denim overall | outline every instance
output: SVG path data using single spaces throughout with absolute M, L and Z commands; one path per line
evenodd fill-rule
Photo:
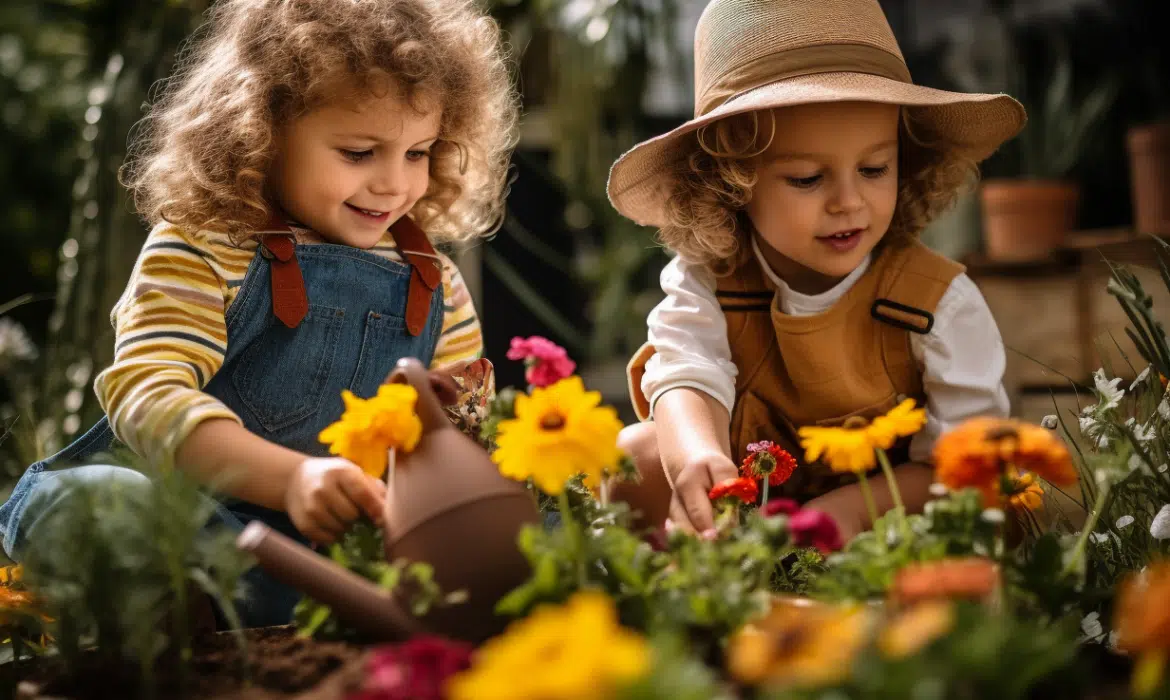
M 360 397 L 372 397 L 400 358 L 414 357 L 429 366 L 441 329 L 444 303 L 441 284 L 432 295 L 425 322 L 417 336 L 408 333 L 405 316 L 413 266 L 385 259 L 358 248 L 331 244 L 297 245 L 295 249 L 308 298 L 308 311 L 294 329 L 274 317 L 270 254 L 264 245 L 259 248 L 226 315 L 228 344 L 223 364 L 204 389 L 238 415 L 251 433 L 311 456 L 327 456 L 327 449 L 318 440 L 318 433 L 342 414 L 342 389 L 348 389 Z M 62 477 L 146 483 L 143 475 L 127 468 L 107 465 L 73 466 L 109 448 L 115 439 L 106 417 L 60 453 L 31 466 L 17 483 L 9 500 L 0 507 L 0 536 L 5 551 L 16 560 L 38 520 L 67 501 L 67 482 Z M 249 595 L 240 606 L 242 621 L 248 627 L 287 624 L 300 594 L 254 568 L 244 576 Z M 216 504 L 217 519 L 238 530 L 255 518 L 302 543 L 306 542 L 285 513 L 238 501 Z

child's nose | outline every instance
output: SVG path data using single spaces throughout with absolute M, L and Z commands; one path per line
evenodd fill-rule
M 371 191 L 375 194 L 384 195 L 400 195 L 405 193 L 409 187 L 405 168 L 400 165 L 389 164 L 379 170 L 370 186 Z

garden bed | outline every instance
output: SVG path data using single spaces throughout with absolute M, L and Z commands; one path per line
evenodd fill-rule
M 359 677 L 365 653 L 363 648 L 339 642 L 325 642 L 299 637 L 292 626 L 247 629 L 250 684 L 241 679 L 237 642 L 231 634 L 222 632 L 201 637 L 194 645 L 186 696 L 203 700 L 267 700 L 271 699 L 330 700 L 342 698 L 348 681 Z M 53 657 L 43 657 L 24 662 L 17 668 L 8 663 L 0 673 L 5 679 L 1 687 L 19 686 L 16 697 L 22 700 L 58 698 L 73 700 L 138 697 L 141 680 L 137 668 L 132 665 L 114 666 L 93 664 L 76 669 L 63 669 L 60 660 Z M 163 666 L 158 670 L 156 698 L 182 697 L 174 669 Z

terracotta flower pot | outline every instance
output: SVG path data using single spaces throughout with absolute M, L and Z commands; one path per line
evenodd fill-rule
M 1071 182 L 1035 180 L 989 180 L 983 184 L 981 191 L 986 254 L 990 259 L 1007 262 L 1040 260 L 1048 257 L 1063 244 L 1067 235 L 1075 226 L 1080 193 L 1079 186 Z
M 524 486 L 501 475 L 485 450 L 455 428 L 445 414 L 422 365 L 416 359 L 401 360 L 389 381 L 412 384 L 419 394 L 417 410 L 423 425 L 423 434 L 414 451 L 399 456 L 389 484 L 386 508 L 385 541 L 387 558 L 430 562 L 437 583 L 445 592 L 466 591 L 467 602 L 436 610 L 421 620 L 408 615 L 403 601 L 254 520 L 238 538 L 238 546 L 255 554 L 260 565 L 274 577 L 330 606 L 337 617 L 375 640 L 399 640 L 415 634 L 430 633 L 477 643 L 502 631 L 508 620 L 494 615 L 495 602 L 526 579 L 530 569 L 516 542 L 523 525 L 540 523 L 540 515 Z
M 1137 232 L 1147 234 L 1170 234 L 1170 121 L 1131 128 L 1127 135 L 1127 143 L 1131 176 L 1131 190 L 1134 224 Z

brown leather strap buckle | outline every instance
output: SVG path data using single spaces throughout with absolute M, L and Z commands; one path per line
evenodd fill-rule
M 261 254 L 270 261 L 271 294 L 274 315 L 289 328 L 296 328 L 308 312 L 308 297 L 302 273 L 295 252 L 295 237 L 290 234 L 268 234 L 261 239 Z
M 396 244 L 404 259 L 412 268 L 406 308 L 406 328 L 410 335 L 419 337 L 425 326 L 429 313 L 434 291 L 441 285 L 442 273 L 440 260 L 426 235 L 418 225 L 407 216 L 403 216 L 390 227 Z

